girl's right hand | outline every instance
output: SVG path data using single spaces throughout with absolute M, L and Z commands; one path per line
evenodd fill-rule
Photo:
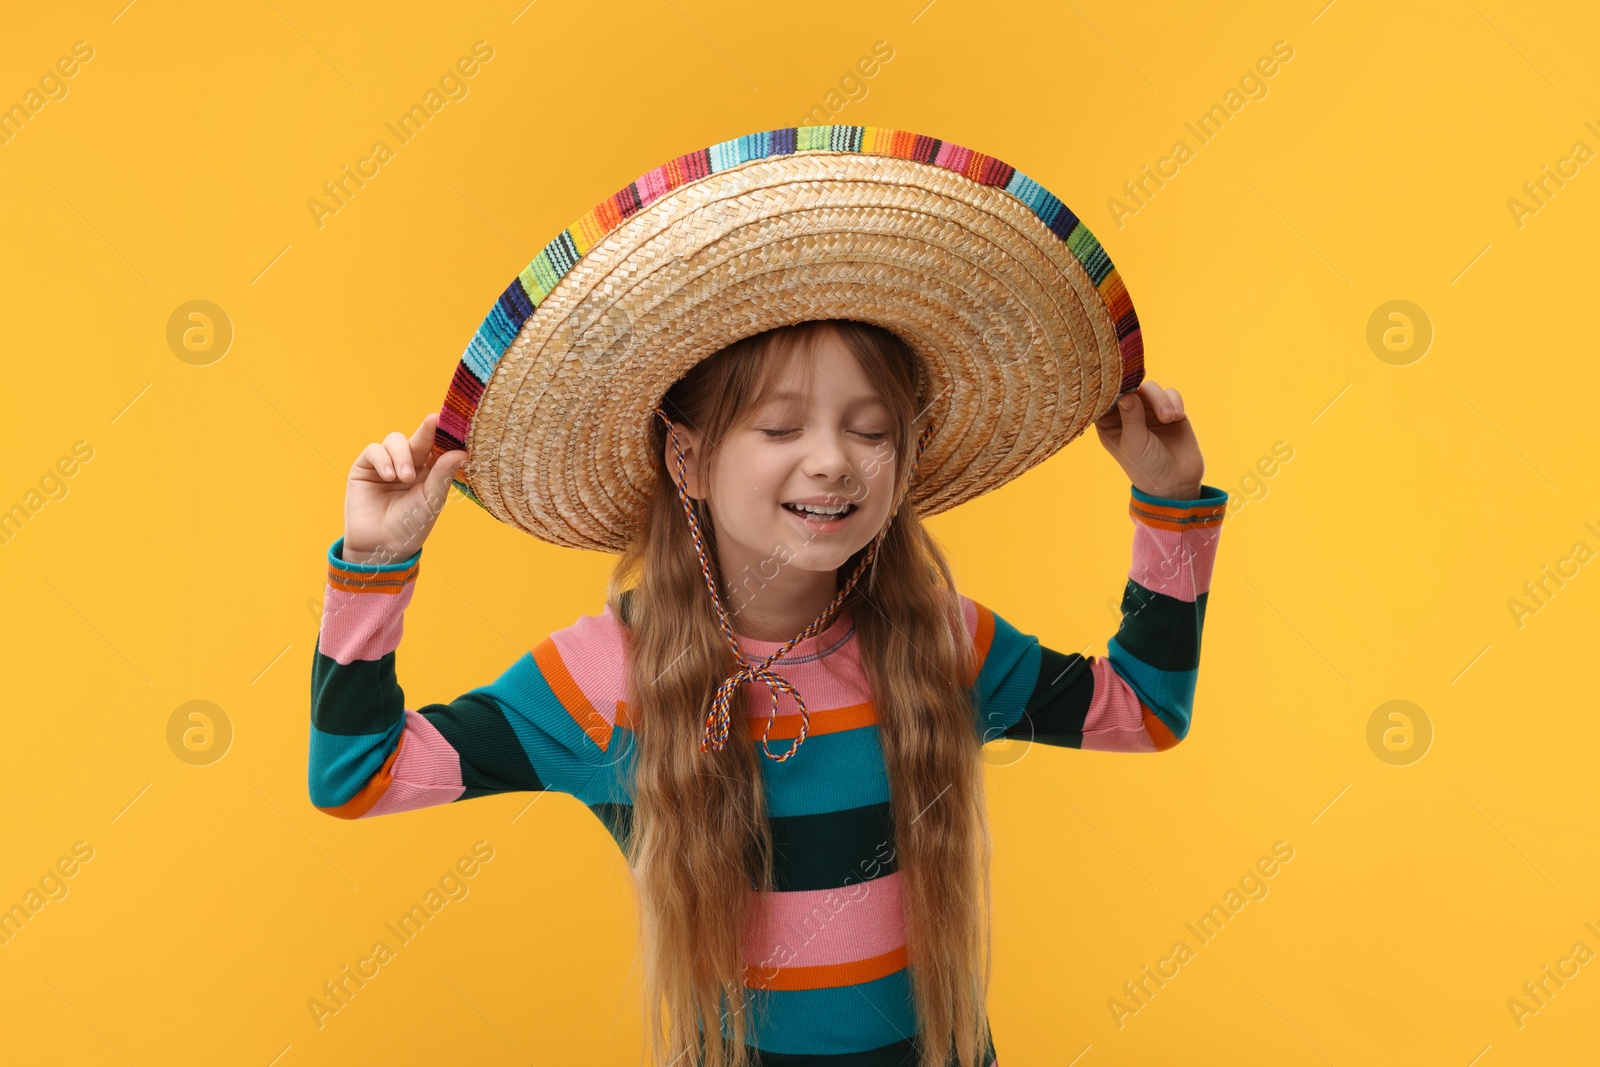
M 431 456 L 438 413 L 429 413 L 409 439 L 398 430 L 365 447 L 351 469 L 347 485 L 342 556 L 346 562 L 389 563 L 403 561 L 416 553 L 429 535 L 446 500 L 450 481 L 469 455 L 463 449 L 446 452 L 436 458 Z

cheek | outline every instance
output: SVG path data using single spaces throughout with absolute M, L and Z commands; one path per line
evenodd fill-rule
M 896 468 L 892 456 L 887 456 L 887 450 L 874 450 L 857 462 L 857 478 L 861 485 L 856 502 L 864 509 L 886 511 L 892 504 Z

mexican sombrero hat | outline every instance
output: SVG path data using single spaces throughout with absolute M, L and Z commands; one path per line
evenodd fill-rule
M 466 347 L 441 405 L 433 452 L 468 451 L 452 484 L 495 517 L 554 544 L 618 553 L 637 530 L 652 483 L 651 412 L 670 386 L 699 361 L 743 337 L 810 319 L 849 318 L 891 329 L 919 356 L 923 414 L 935 425 L 906 496 L 922 517 L 941 512 L 1008 482 L 1058 451 L 1144 379 L 1142 335 L 1131 299 L 1110 259 L 1080 218 L 1034 180 L 992 156 L 929 136 L 884 128 L 832 125 L 783 128 L 750 134 L 671 159 L 623 187 L 551 240 L 501 294 Z

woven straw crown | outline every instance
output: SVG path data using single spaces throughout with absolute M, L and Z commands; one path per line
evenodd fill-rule
M 1058 451 L 1144 378 L 1142 336 L 1132 302 L 1110 259 L 1078 217 L 1039 184 L 995 158 L 935 138 L 871 126 L 805 126 L 751 134 L 672 159 L 619 190 L 550 241 L 502 294 L 466 347 L 442 404 L 432 452 L 469 451 L 452 484 L 495 517 L 555 544 L 617 553 L 635 532 L 652 484 L 651 411 L 670 386 L 699 361 L 745 336 L 811 319 L 847 317 L 896 332 L 918 356 L 922 410 L 936 425 L 906 499 L 923 516 L 938 513 L 1008 482 Z

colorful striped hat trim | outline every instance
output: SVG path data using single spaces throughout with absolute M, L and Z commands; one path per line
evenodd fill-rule
M 825 125 L 781 128 L 742 136 L 676 157 L 651 170 L 601 202 L 550 241 L 505 289 L 473 335 L 458 363 L 441 408 L 433 454 L 466 448 L 480 401 L 498 363 L 535 310 L 596 243 L 664 194 L 706 177 L 755 160 L 806 152 L 854 153 L 895 157 L 942 168 L 981 184 L 999 188 L 1025 205 L 1065 244 L 1091 280 L 1112 319 L 1123 366 L 1119 394 L 1135 388 L 1144 377 L 1142 335 L 1133 303 L 1114 265 L 1093 234 L 1064 203 L 1032 179 L 997 158 L 937 138 L 900 130 L 863 126 Z M 467 483 L 457 477 L 452 483 L 469 499 L 484 506 Z

